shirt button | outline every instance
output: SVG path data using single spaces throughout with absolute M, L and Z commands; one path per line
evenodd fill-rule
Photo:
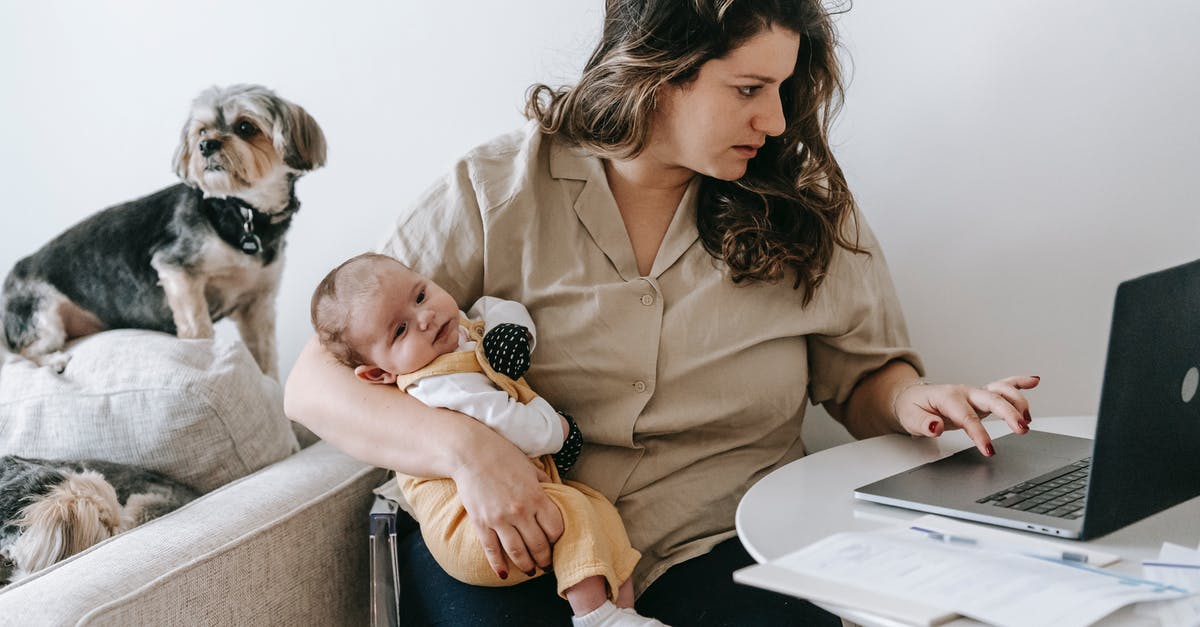
M 632 385 L 637 392 L 641 393 L 646 391 L 647 387 L 645 381 L 637 381 Z
M 651 294 L 642 295 L 640 300 L 643 305 L 648 306 L 652 305 L 654 302 L 654 298 Z

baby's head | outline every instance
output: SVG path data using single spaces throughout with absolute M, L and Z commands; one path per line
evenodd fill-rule
M 368 253 L 351 258 L 330 272 L 317 287 L 311 300 L 311 318 L 320 342 L 338 361 L 355 369 L 356 377 L 373 383 L 392 384 L 398 375 L 411 373 L 427 365 L 440 355 L 457 350 L 459 309 L 453 298 L 436 284 L 386 255 Z

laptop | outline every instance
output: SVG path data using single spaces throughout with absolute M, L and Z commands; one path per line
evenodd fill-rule
M 973 447 L 950 456 L 858 488 L 853 494 L 858 499 L 1061 537 L 1091 540 L 1200 495 L 1200 302 L 1200 264 L 1199 260 L 1122 282 L 1117 289 L 1094 440 L 1034 431 L 1021 435 L 1012 434 L 993 440 L 998 455 L 988 460 Z

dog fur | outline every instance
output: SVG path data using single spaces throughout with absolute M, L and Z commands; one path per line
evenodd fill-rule
M 70 339 L 112 328 L 146 328 L 175 334 L 182 338 L 210 338 L 215 321 L 230 316 L 264 374 L 277 378 L 274 304 L 281 274 L 286 233 L 299 204 L 294 192 L 296 178 L 325 164 L 325 138 L 318 124 L 304 109 L 257 85 L 237 85 L 226 88 L 215 87 L 198 95 L 183 129 L 173 165 L 183 182 L 145 197 L 100 211 L 61 234 L 32 255 L 18 261 L 4 282 L 1 311 L 4 340 L 10 350 L 62 373 L 69 359 L 62 347 Z
M 196 498 L 199 494 L 191 488 L 155 472 L 139 467 L 96 460 L 72 461 L 53 461 L 4 455 L 0 460 L 0 586 L 16 581 L 108 538 L 171 511 Z

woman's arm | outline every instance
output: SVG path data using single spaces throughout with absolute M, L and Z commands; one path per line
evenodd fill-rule
M 948 429 L 963 428 L 982 453 L 989 456 L 994 454 L 991 438 L 981 423 L 982 419 L 993 413 L 1004 419 L 1015 433 L 1027 433 L 1030 419 L 1028 402 L 1020 390 L 1036 388 L 1039 377 L 1011 377 L 990 383 L 982 388 L 964 385 L 931 385 L 918 378 L 916 370 L 905 361 L 895 360 L 866 376 L 858 383 L 844 404 L 825 403 L 828 412 L 842 422 L 853 436 L 860 439 L 888 433 L 906 433 L 919 436 L 936 437 Z
M 305 425 L 323 439 L 360 461 L 419 477 L 449 477 L 467 460 L 460 449 L 472 436 L 468 422 L 452 412 L 430 408 L 388 386 L 366 384 L 354 377 L 352 370 L 336 362 L 314 338 L 307 343 L 292 369 L 285 386 L 284 395 L 285 413 L 292 419 Z
M 414 476 L 452 478 L 456 482 L 462 502 L 476 528 L 489 562 L 498 573 L 507 570 L 505 555 L 522 571 L 532 572 L 534 563 L 543 567 L 550 565 L 550 547 L 562 533 L 562 516 L 538 484 L 544 478 L 518 448 L 476 420 L 448 410 L 429 407 L 390 386 L 363 384 L 348 368 L 336 362 L 313 337 L 305 346 L 286 381 L 284 399 L 286 414 L 344 452 L 364 462 Z

